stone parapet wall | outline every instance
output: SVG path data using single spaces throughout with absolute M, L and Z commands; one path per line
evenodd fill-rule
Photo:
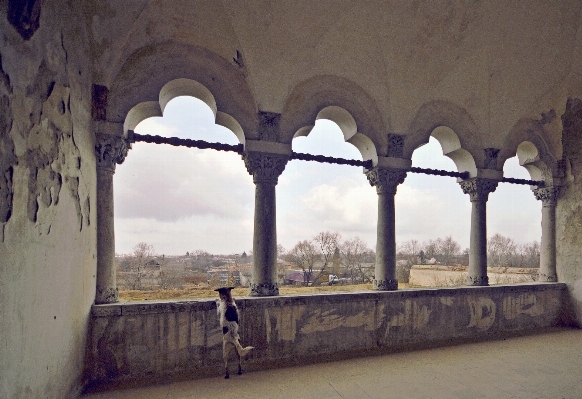
M 240 334 L 243 345 L 254 346 L 243 367 L 248 371 L 291 365 L 326 361 L 343 358 L 495 338 L 518 334 L 526 334 L 566 323 L 566 285 L 559 283 L 534 283 L 506 286 L 453 288 L 291 296 L 242 298 L 236 299 L 242 316 Z M 86 371 L 89 391 L 181 379 L 223 375 L 222 350 L 222 335 L 213 299 L 175 302 L 135 302 L 93 306 L 92 321 Z
M 410 271 L 409 284 L 413 286 L 426 287 L 440 287 L 465 285 L 468 272 L 468 266 L 423 265 L 413 265 Z M 487 275 L 489 279 L 489 284 L 512 284 L 533 282 L 538 280 L 539 268 L 498 267 L 487 267 Z

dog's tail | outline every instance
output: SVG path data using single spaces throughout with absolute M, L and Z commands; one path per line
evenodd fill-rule
M 237 346 L 237 351 L 239 355 L 241 358 L 247 355 L 254 347 L 252 346 L 248 346 L 244 348 L 239 343 Z

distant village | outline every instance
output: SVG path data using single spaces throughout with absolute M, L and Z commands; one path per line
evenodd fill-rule
M 152 245 L 139 242 L 131 255 L 116 254 L 117 268 L 117 283 L 120 290 L 182 289 L 194 286 L 216 287 L 226 285 L 248 287 L 250 283 L 253 258 L 252 253 L 245 252 L 226 255 L 218 255 L 199 250 L 174 256 L 156 254 Z M 299 286 L 370 283 L 374 277 L 375 253 L 359 237 L 343 241 L 338 233 L 323 232 L 309 240 L 302 241 L 289 251 L 279 246 L 277 260 L 278 284 Z M 412 239 L 398 246 L 397 255 L 396 276 L 399 282 L 408 283 L 414 265 L 434 265 L 433 269 L 425 267 L 416 268 L 416 275 L 438 272 L 439 277 L 445 273 L 460 273 L 468 264 L 468 249 L 463 250 L 451 237 L 420 243 Z M 517 268 L 539 268 L 539 243 L 516 244 L 510 239 L 496 234 L 488 241 L 488 266 L 509 268 L 510 273 L 516 272 Z M 462 275 L 456 276 L 446 279 L 462 281 Z M 538 273 L 530 270 L 529 274 Z

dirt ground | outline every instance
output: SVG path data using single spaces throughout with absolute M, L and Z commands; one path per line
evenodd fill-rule
M 119 293 L 120 300 L 127 301 L 153 300 L 174 299 L 184 299 L 215 298 L 219 295 L 209 286 L 188 286 L 183 289 L 161 290 L 120 290 Z M 326 292 L 349 292 L 371 290 L 373 284 L 358 284 L 354 285 L 344 285 L 322 286 L 311 287 L 291 286 L 279 286 L 280 295 L 299 294 L 308 294 Z M 235 298 L 248 296 L 248 288 L 242 287 L 238 287 L 233 290 L 233 295 Z M 407 284 L 399 284 L 399 289 L 404 288 L 408 288 Z

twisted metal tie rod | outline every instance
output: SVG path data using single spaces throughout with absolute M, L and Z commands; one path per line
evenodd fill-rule
M 243 144 L 232 145 L 220 143 L 208 142 L 201 140 L 184 139 L 176 137 L 165 137 L 154 135 L 144 135 L 129 131 L 128 136 L 128 141 L 132 142 L 141 142 L 159 144 L 166 144 L 183 147 L 235 152 L 242 155 L 245 149 Z M 290 159 L 293 159 L 343 165 L 360 166 L 370 169 L 374 166 L 371 160 L 363 161 L 308 154 L 302 153 L 292 152 Z M 411 167 L 409 172 L 441 176 L 457 177 L 463 179 L 469 178 L 469 172 L 455 172 L 435 169 Z M 524 185 L 543 186 L 543 181 L 508 178 L 502 178 L 501 182 Z

